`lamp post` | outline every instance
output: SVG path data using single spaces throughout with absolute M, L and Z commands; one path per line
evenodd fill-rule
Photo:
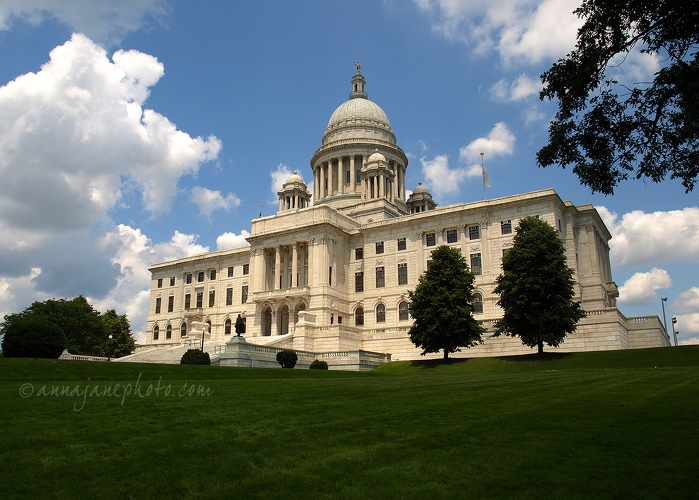
M 108 337 L 108 344 L 107 348 L 108 352 L 108 361 L 111 361 L 112 345 L 112 338 L 113 338 L 112 334 L 109 334 Z
M 666 335 L 668 335 L 667 331 L 667 327 L 665 309 L 664 304 L 667 300 L 667 297 L 661 297 L 661 303 L 663 315 L 664 330 L 665 328 Z
M 677 322 L 677 318 L 673 316 L 671 320 L 672 324 L 673 335 L 674 341 L 674 346 L 677 346 L 677 333 L 678 333 L 675 329 L 675 325 Z

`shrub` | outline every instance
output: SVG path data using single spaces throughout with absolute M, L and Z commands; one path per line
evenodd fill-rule
M 317 359 L 310 364 L 309 369 L 322 370 L 328 370 L 328 365 L 326 361 L 321 361 Z
M 54 323 L 44 319 L 19 319 L 5 325 L 5 333 L 2 344 L 2 349 L 5 357 L 51 358 L 56 359 L 60 356 L 65 346 L 65 338 L 60 328 Z
M 181 364 L 206 365 L 210 365 L 211 363 L 209 354 L 199 349 L 189 349 L 182 357 L 180 363 Z
M 298 360 L 298 356 L 296 352 L 292 350 L 282 350 L 277 353 L 276 358 L 280 365 L 284 368 L 293 368 Z

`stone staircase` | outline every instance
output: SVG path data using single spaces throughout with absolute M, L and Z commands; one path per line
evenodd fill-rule
M 149 363 L 168 364 L 179 364 L 182 357 L 187 350 L 199 347 L 198 345 L 188 344 L 180 344 L 173 346 L 154 347 L 150 349 L 146 349 L 131 355 L 111 360 L 115 362 Z M 211 341 L 212 340 L 205 341 L 204 351 L 209 353 L 213 365 L 216 364 L 220 358 L 215 353 L 216 347 L 224 346 L 227 340 Z

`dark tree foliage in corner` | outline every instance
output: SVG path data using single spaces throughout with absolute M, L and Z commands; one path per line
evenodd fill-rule
M 556 347 L 563 342 L 567 334 L 574 332 L 578 321 L 586 316 L 579 303 L 574 301 L 574 271 L 567 264 L 564 245 L 556 230 L 546 222 L 532 217 L 527 217 L 521 220 L 517 228 L 513 246 L 503 257 L 502 264 L 503 272 L 496 280 L 497 285 L 493 292 L 501 296 L 497 304 L 504 309 L 503 318 L 497 321 L 495 336 L 503 335 L 521 338 L 522 343 L 530 347 L 537 347 L 539 354 L 543 353 L 543 344 Z
M 423 350 L 422 355 L 443 351 L 445 360 L 450 353 L 457 352 L 462 347 L 470 348 L 482 341 L 481 336 L 486 330 L 473 316 L 473 294 L 475 276 L 469 269 L 465 260 L 459 251 L 445 245 L 439 247 L 432 252 L 430 265 L 426 272 L 421 275 L 415 290 L 409 292 L 409 311 L 415 322 L 408 332 L 412 343 Z
M 544 167 L 552 165 L 571 166 L 583 184 L 589 186 L 593 192 L 612 194 L 618 183 L 632 177 L 660 182 L 667 177 L 680 179 L 687 193 L 694 188 L 699 170 L 699 66 L 697 59 L 699 39 L 699 2 L 688 0 L 587 0 L 574 12 L 585 21 L 578 32 L 576 49 L 565 58 L 559 60 L 541 76 L 544 86 L 540 94 L 541 99 L 558 100 L 558 110 L 549 127 L 549 143 L 537 153 L 537 163 Z M 624 58 L 633 50 L 658 55 L 661 68 L 650 82 L 619 82 L 609 75 L 609 68 L 628 65 Z
M 55 359 L 59 357 L 64 348 L 65 338 L 59 326 L 43 318 L 32 318 L 8 322 L 6 317 L 2 347 L 3 352 L 5 357 L 50 358 Z

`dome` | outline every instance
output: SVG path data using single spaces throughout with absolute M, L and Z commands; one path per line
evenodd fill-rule
M 343 103 L 335 110 L 331 116 L 326 129 L 326 134 L 336 128 L 345 125 L 359 125 L 368 124 L 384 128 L 392 132 L 391 126 L 388 118 L 384 111 L 376 103 L 364 98 L 353 98 Z
M 304 179 L 300 176 L 296 170 L 294 170 L 293 174 L 290 176 L 284 184 L 285 186 L 289 184 L 298 183 L 304 183 Z
M 368 158 L 367 163 L 371 163 L 380 162 L 386 163 L 387 162 L 385 156 L 378 151 L 378 149 L 375 149 L 375 152 Z
M 428 188 L 421 183 L 423 182 L 419 182 L 417 187 L 412 192 L 414 195 L 419 194 L 430 194 Z

